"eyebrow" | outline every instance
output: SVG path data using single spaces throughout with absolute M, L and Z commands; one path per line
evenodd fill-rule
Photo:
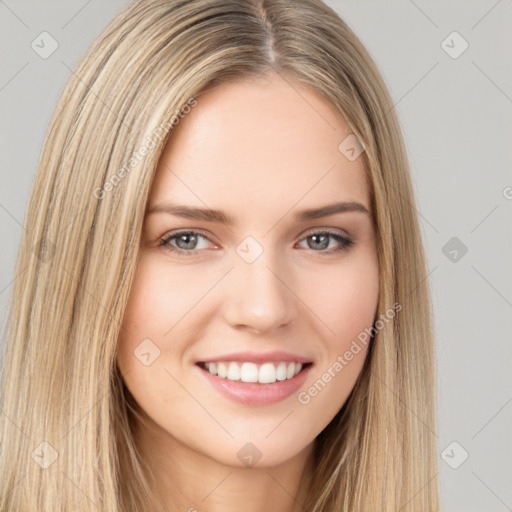
M 161 213 L 166 213 L 187 219 L 221 223 L 230 227 L 235 224 L 234 218 L 222 211 L 213 209 L 192 207 L 184 205 L 176 205 L 168 202 L 164 202 L 153 206 L 147 210 L 146 214 Z M 315 208 L 307 209 L 296 212 L 294 216 L 295 220 L 301 222 L 312 220 L 340 213 L 353 212 L 358 212 L 370 215 L 369 211 L 363 204 L 356 202 L 339 202 Z

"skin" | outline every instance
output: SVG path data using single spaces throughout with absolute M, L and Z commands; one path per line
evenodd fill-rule
M 250 512 L 273 510 L 294 512 L 302 509 L 311 472 L 315 437 L 328 425 L 347 399 L 362 368 L 368 350 L 364 347 L 307 405 L 299 402 L 296 393 L 273 405 L 251 406 L 235 403 L 215 390 L 200 374 L 195 361 L 240 350 L 260 351 L 283 350 L 308 357 L 314 364 L 301 390 L 307 390 L 346 352 L 359 333 L 372 326 L 377 311 L 379 290 L 376 236 L 370 208 L 370 197 L 362 157 L 350 162 L 337 147 L 352 132 L 341 116 L 315 90 L 272 73 L 262 78 L 226 83 L 199 96 L 197 105 L 177 124 L 161 157 L 148 202 L 148 211 L 161 202 L 222 210 L 236 221 L 231 228 L 217 222 L 185 219 L 165 212 L 146 213 L 137 269 L 117 349 L 117 360 L 126 384 L 147 420 L 135 433 L 135 441 L 156 477 L 155 491 L 169 511 Z M 294 219 L 295 212 L 343 201 L 362 203 L 370 213 L 346 212 L 301 222 Z M 256 239 L 264 252 L 250 264 L 235 251 L 248 235 Z M 142 340 L 149 338 L 161 353 L 148 367 L 133 354 Z M 341 244 L 331 237 L 325 243 L 309 233 L 313 229 L 319 233 L 326 229 L 354 240 L 354 244 L 338 253 L 331 252 Z M 236 454 L 249 441 L 262 453 L 258 463 L 249 468 Z M 162 245 L 162 241 L 176 230 L 201 230 L 196 243 L 175 238 Z M 199 253 L 184 257 L 169 250 L 169 246 Z

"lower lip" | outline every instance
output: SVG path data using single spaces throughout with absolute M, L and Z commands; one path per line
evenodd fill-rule
M 268 405 L 282 401 L 298 390 L 303 384 L 312 366 L 312 363 L 292 378 L 286 380 L 268 384 L 252 383 L 247 383 L 240 381 L 234 381 L 219 377 L 196 365 L 199 370 L 214 388 L 228 398 L 234 401 L 242 404 L 254 406 L 263 405 Z

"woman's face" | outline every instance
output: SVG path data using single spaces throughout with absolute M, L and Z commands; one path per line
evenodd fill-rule
M 197 105 L 177 124 L 160 161 L 149 198 L 137 269 L 118 345 L 117 359 L 127 387 L 158 434 L 159 451 L 177 445 L 231 466 L 271 466 L 286 461 L 308 447 L 342 407 L 352 389 L 364 363 L 368 346 L 353 340 L 372 325 L 377 311 L 379 289 L 376 238 L 370 212 L 370 195 L 361 158 L 345 121 L 312 89 L 273 74 L 257 81 L 230 82 L 199 96 Z M 339 203 L 355 203 L 357 207 L 313 213 Z

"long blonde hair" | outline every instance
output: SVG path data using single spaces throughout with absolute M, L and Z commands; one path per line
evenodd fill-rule
M 110 22 L 73 71 L 58 103 L 43 146 L 27 210 L 7 317 L 1 388 L 2 412 L 0 419 L 0 511 L 148 511 L 157 509 L 144 465 L 133 442 L 134 407 L 115 362 L 116 345 L 136 265 L 146 203 L 159 158 L 175 124 L 194 100 L 200 105 L 200 95 L 209 88 L 230 80 L 258 77 L 274 70 L 292 85 L 292 80 L 311 86 L 339 111 L 357 138 L 364 143 L 363 157 L 369 184 L 377 236 L 380 271 L 379 315 L 398 302 L 403 309 L 373 335 L 366 363 L 351 396 L 316 441 L 314 474 L 305 508 L 309 512 L 345 511 L 434 512 L 439 509 L 435 443 L 433 330 L 426 266 L 406 152 L 391 99 L 376 67 L 357 37 L 334 11 L 318 0 L 135 0 Z

